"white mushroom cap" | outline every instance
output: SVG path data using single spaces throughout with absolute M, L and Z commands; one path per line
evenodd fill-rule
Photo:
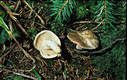
M 60 55 L 61 49 L 60 48 L 61 44 L 60 39 L 52 32 L 48 30 L 44 30 L 42 31 L 36 35 L 34 42 L 35 43 L 33 43 L 35 48 L 40 51 L 40 55 L 41 54 L 43 58 L 48 58 L 46 59 L 53 58 L 54 58 L 58 56 L 61 56 L 61 53 Z
M 77 44 L 76 47 L 78 49 L 96 49 L 98 47 L 99 43 L 97 36 L 91 31 L 90 30 L 80 31 L 75 31 L 71 30 L 73 31 L 69 32 L 67 36 L 69 40 L 70 40 L 74 43 Z

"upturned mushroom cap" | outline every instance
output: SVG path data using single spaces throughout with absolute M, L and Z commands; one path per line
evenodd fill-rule
M 89 30 L 81 31 L 77 31 L 71 30 L 73 31 L 69 32 L 67 36 L 69 40 L 70 40 L 74 43 L 77 44 L 76 47 L 78 49 L 96 49 L 98 47 L 99 43 L 97 36 L 91 31 Z
M 48 58 L 46 59 L 50 58 L 54 58 L 58 56 L 61 56 L 61 53 L 60 55 L 61 49 L 60 48 L 61 44 L 60 39 L 52 32 L 48 30 L 44 30 L 42 31 L 36 35 L 35 39 L 34 40 L 34 47 L 38 50 L 39 50 L 41 55 L 42 55 L 43 58 Z

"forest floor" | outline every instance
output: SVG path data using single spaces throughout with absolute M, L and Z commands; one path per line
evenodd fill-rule
M 43 30 L 52 30 L 50 26 L 47 24 L 49 15 L 48 18 L 46 14 L 46 13 L 39 12 L 36 7 L 33 11 L 25 2 L 21 1 L 20 0 L 16 2 L 12 0 L 8 0 L 10 1 L 4 1 L 7 5 L 11 6 L 15 9 L 11 12 L 14 12 L 18 14 L 16 15 L 12 15 L 16 17 L 18 22 L 17 22 L 13 19 L 14 17 L 9 16 L 9 12 L 8 14 L 5 9 L 6 8 L 2 8 L 5 12 L 7 16 L 5 20 L 7 24 L 11 25 L 14 28 L 18 31 L 19 37 L 16 38 L 21 47 L 32 56 L 35 60 L 35 62 L 32 61 L 31 58 L 27 57 L 19 47 L 16 42 L 12 39 L 8 41 L 6 41 L 6 43 L 2 45 L 2 50 L 0 50 L 0 60 L 0 64 L 2 64 L 2 67 L 0 67 L 0 79 L 9 80 L 31 80 L 29 79 L 37 80 L 35 79 L 42 80 L 112 80 L 112 77 L 107 73 L 103 71 L 99 70 L 95 68 L 95 63 L 94 65 L 92 61 L 90 55 L 85 56 L 80 54 L 82 54 L 75 51 L 75 47 L 76 45 L 69 41 L 66 37 L 66 31 L 63 27 L 62 31 L 58 34 L 55 34 L 59 37 L 60 37 L 62 45 L 62 56 L 58 58 L 50 59 L 45 59 L 42 57 L 41 56 L 39 51 L 34 48 L 33 43 L 34 38 L 30 36 L 32 36 Z M 39 16 L 41 16 L 45 23 L 44 26 L 41 24 L 43 24 L 38 17 Z M 38 6 L 42 6 L 44 5 L 39 3 L 39 1 L 36 5 L 32 5 L 32 7 Z M 36 29 L 30 32 L 27 29 L 32 30 L 33 28 Z M 30 34 L 28 36 L 24 33 L 27 32 Z M 82 28 L 80 27 L 82 26 L 78 27 L 76 28 L 78 29 Z M 23 32 L 23 30 L 24 28 L 25 32 Z M 44 28 L 45 25 L 46 28 Z M 21 27 L 23 28 L 22 30 Z M 35 22 L 36 20 L 36 24 Z

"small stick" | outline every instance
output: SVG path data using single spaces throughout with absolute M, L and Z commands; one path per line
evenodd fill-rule
M 24 77 L 35 80 L 39 80 L 38 79 L 31 76 L 20 73 L 13 72 L 13 74 Z
M 15 8 L 15 11 L 17 11 L 17 8 L 18 10 L 20 3 L 21 5 L 21 1 L 19 0 L 18 0 Z
M 97 22 L 89 21 L 77 21 L 79 22 L 75 22 L 72 24 L 84 23 L 97 23 L 97 24 L 101 22 Z
M 23 52 L 25 55 L 33 60 L 33 63 L 35 63 L 35 59 L 28 53 L 21 47 L 19 43 L 12 34 L 11 30 L 10 32 L 9 30 L 8 33 L 14 40 L 18 46 Z
M 35 13 L 39 20 L 41 21 L 42 25 L 45 25 L 45 23 L 43 19 L 37 14 L 27 2 L 28 1 L 24 0 L 22 1 L 29 7 L 31 11 Z M 45 26 L 42 27 L 47 28 Z
M 28 36 L 27 32 L 25 30 L 17 19 L 16 17 L 10 14 L 12 12 L 8 11 L 7 11 L 10 16 L 12 19 L 13 20 L 14 20 L 21 30 Z
M 2 69 L 2 70 L 7 72 L 11 72 L 16 75 L 20 76 L 34 80 L 39 80 L 37 78 L 27 75 L 20 73 L 14 72 L 10 70 L 6 69 Z
M 103 23 L 104 19 L 97 25 L 97 26 L 92 29 L 93 32 L 95 29 L 96 29 Z

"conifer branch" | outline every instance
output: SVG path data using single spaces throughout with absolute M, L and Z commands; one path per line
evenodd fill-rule
M 50 15 L 51 17 L 55 16 L 55 19 L 53 20 L 60 22 L 60 23 L 64 21 L 67 21 L 70 17 L 72 13 L 72 9 L 73 9 L 75 4 L 75 0 L 65 0 L 67 1 L 61 0 L 63 1 L 55 0 L 51 0 L 52 4 L 50 7 L 51 12 Z M 61 5 L 58 5 L 59 4 Z
M 66 0 L 66 1 L 62 7 L 61 9 L 60 7 L 60 11 L 59 14 L 61 13 L 65 6 L 65 4 L 66 6 L 69 0 Z
M 94 31 L 96 29 L 103 23 L 104 19 L 95 27 L 91 29 L 93 30 L 91 31 Z

